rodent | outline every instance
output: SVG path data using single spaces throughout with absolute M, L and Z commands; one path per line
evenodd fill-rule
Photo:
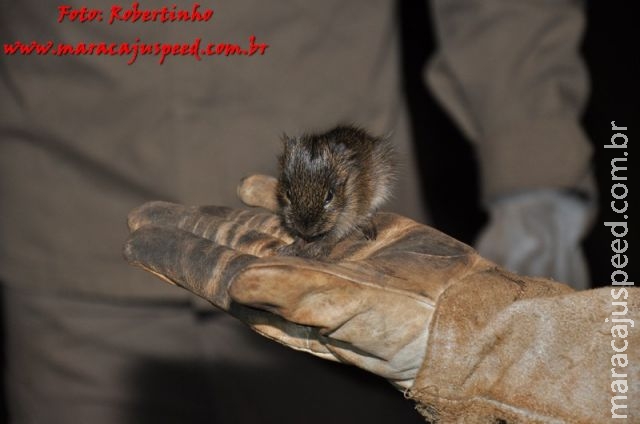
M 284 149 L 279 159 L 279 175 L 276 192 L 280 215 L 283 225 L 294 238 L 295 242 L 280 249 L 283 254 L 314 258 L 327 256 L 334 244 L 357 232 L 368 239 L 376 239 L 377 232 L 372 219 L 374 214 L 390 195 L 395 175 L 396 158 L 392 144 L 387 137 L 375 137 L 363 129 L 352 125 L 340 125 L 328 131 L 319 133 L 308 133 L 298 137 L 283 136 Z

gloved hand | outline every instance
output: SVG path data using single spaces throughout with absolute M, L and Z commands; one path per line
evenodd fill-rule
M 536 190 L 498 199 L 490 204 L 490 221 L 478 237 L 476 247 L 482 256 L 497 263 L 513 272 L 525 275 L 544 277 L 567 283 L 577 289 L 586 289 L 590 287 L 588 268 L 580 244 L 588 231 L 594 214 L 593 205 L 585 199 L 580 198 L 573 194 L 558 190 Z
M 441 423 L 530 422 L 604 422 L 610 415 L 611 326 L 601 318 L 610 314 L 611 300 L 608 289 L 575 293 L 567 286 L 542 279 L 518 277 L 479 257 L 471 248 L 435 230 L 394 214 L 378 214 L 375 219 L 379 232 L 375 242 L 348 239 L 338 243 L 326 261 L 272 256 L 279 246 L 290 241 L 274 214 L 259 210 L 234 210 L 218 207 L 189 207 L 154 201 L 134 210 L 128 218 L 132 233 L 125 247 L 125 257 L 131 262 L 206 299 L 218 307 L 238 317 L 260 333 L 293 348 L 332 360 L 352 364 L 384 377 L 405 390 L 428 420 Z M 245 181 L 239 191 L 242 199 L 251 204 L 274 205 L 272 191 L 255 191 L 256 187 L 269 187 L 273 180 L 255 176 Z M 629 349 L 629 365 L 624 371 L 638 378 L 639 351 Z M 640 291 L 627 289 L 629 309 L 635 315 L 640 308 Z M 640 346 L 640 337 L 635 332 L 628 335 L 629 346 Z M 631 404 L 626 412 L 632 419 L 640 416 Z
M 454 276 L 459 276 L 482 261 L 471 248 L 435 230 L 398 215 L 380 214 L 375 218 L 379 236 L 373 243 L 361 238 L 347 239 L 337 244 L 326 261 L 274 256 L 278 247 L 293 240 L 281 229 L 278 216 L 263 210 L 235 210 L 219 207 L 189 207 L 153 201 L 133 211 L 129 217 L 129 227 L 133 232 L 125 251 L 129 261 L 195 293 L 246 322 L 260 333 L 295 349 L 302 350 L 324 358 L 356 365 L 386 378 L 403 389 L 411 386 L 424 358 L 429 326 L 436 300 Z M 240 193 L 245 202 L 275 207 L 267 192 L 255 188 L 269 186 L 271 179 L 246 180 Z

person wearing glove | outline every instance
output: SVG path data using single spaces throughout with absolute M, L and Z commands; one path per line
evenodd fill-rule
M 292 241 L 275 214 L 263 209 L 242 210 L 223 207 L 190 207 L 164 202 L 148 202 L 129 214 L 130 236 L 123 249 L 127 261 L 195 294 L 241 320 L 261 334 L 287 346 L 327 359 L 353 365 L 385 378 L 417 402 L 418 410 L 432 423 L 607 423 L 614 412 L 634 422 L 640 419 L 639 387 L 640 367 L 640 336 L 632 327 L 640 309 L 640 291 L 629 287 L 576 292 L 568 286 L 546 279 L 518 276 L 481 257 L 470 247 L 434 229 L 398 215 L 380 212 L 374 219 L 379 232 L 376 240 L 349 239 L 338 242 L 325 261 L 275 255 L 276 248 Z M 239 189 L 241 200 L 250 205 L 274 208 L 274 178 L 255 175 L 244 180 Z M 613 298 L 624 302 L 625 321 L 628 332 L 612 328 Z M 625 361 L 611 357 L 624 346 Z
M 272 174 L 276 169 L 282 131 L 297 134 L 312 128 L 325 129 L 341 121 L 357 122 L 378 135 L 389 134 L 404 164 L 390 208 L 418 220 L 425 217 L 400 83 L 398 30 L 392 0 L 302 2 L 295 0 L 274 3 L 261 0 L 198 2 L 200 13 L 211 8 L 215 13 L 209 22 L 108 22 L 114 0 L 54 2 L 2 0 L 0 4 L 0 37 L 3 43 L 54 43 L 53 47 L 92 43 L 190 45 L 200 38 L 201 45 L 231 43 L 247 48 L 252 34 L 256 43 L 269 45 L 264 55 L 168 56 L 161 66 L 159 56 L 139 54 L 130 66 L 131 55 L 0 55 L 0 282 L 4 338 L 6 413 L 11 424 L 227 423 L 292 423 L 321 424 L 342 411 L 340 423 L 386 423 L 406 406 L 388 385 L 362 372 L 324 364 L 273 345 L 187 291 L 157 285 L 154 278 L 124 264 L 120 252 L 126 231 L 121 222 L 129 210 L 146 201 L 159 198 L 187 204 L 217 203 L 240 207 L 233 184 L 251 170 Z M 151 12 L 162 9 L 193 10 L 194 2 L 120 2 L 121 16 L 137 10 Z M 57 21 L 61 9 L 79 11 L 83 8 L 104 11 L 104 22 Z M 284 420 L 277 405 L 284 395 L 294 404 Z M 411 424 L 422 419 L 411 409 L 396 422 Z M 194 394 L 203 386 L 217 395 L 203 399 Z M 178 378 L 182 389 L 176 392 L 173 382 Z M 251 374 L 251 385 L 245 383 L 245 375 Z M 296 375 L 306 375 L 305 380 L 294 381 Z M 313 386 L 305 383 L 315 373 Z

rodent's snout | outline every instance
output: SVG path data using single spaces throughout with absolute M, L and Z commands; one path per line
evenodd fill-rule
M 303 217 L 295 220 L 293 227 L 298 236 L 307 242 L 311 242 L 318 239 L 322 238 L 327 232 L 317 221 L 312 219 L 309 217 Z
M 306 242 L 312 242 L 320 239 L 324 237 L 327 233 L 328 232 L 319 232 L 321 233 L 316 233 L 312 235 L 301 235 L 301 238 Z

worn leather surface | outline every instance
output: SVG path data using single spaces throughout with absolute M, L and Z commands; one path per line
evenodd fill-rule
M 245 321 L 257 331 L 286 345 L 326 358 L 354 364 L 382 376 L 403 387 L 408 387 L 422 364 L 430 322 L 436 300 L 449 283 L 465 273 L 479 258 L 471 248 L 431 228 L 395 214 L 379 214 L 376 218 L 378 237 L 374 244 L 358 237 L 339 242 L 326 260 L 306 260 L 301 258 L 275 256 L 275 249 L 292 240 L 280 227 L 277 215 L 263 210 L 236 210 L 218 207 L 189 207 L 163 202 L 151 202 L 130 213 L 129 224 L 133 232 L 125 248 L 125 255 L 129 261 L 191 291 Z
M 612 311 L 625 312 L 624 318 L 638 319 L 640 292 L 630 287 L 616 293 L 625 306 L 613 306 L 610 288 L 576 293 L 566 285 L 547 280 L 524 277 L 509 273 L 479 256 L 473 249 L 433 229 L 394 214 L 378 214 L 375 219 L 380 233 L 374 242 L 348 238 L 337 245 L 328 259 L 322 261 L 274 256 L 275 249 L 290 241 L 273 213 L 260 209 L 238 210 L 220 207 L 189 207 L 163 202 L 151 202 L 132 211 L 128 219 L 132 233 L 125 247 L 126 260 L 196 294 L 247 323 L 258 332 L 292 348 L 332 360 L 353 364 L 388 379 L 416 401 L 420 410 L 430 421 L 444 423 L 608 422 L 611 416 L 612 353 Z M 640 352 L 638 332 L 628 324 L 627 366 L 615 369 L 628 375 L 628 409 L 617 411 L 636 423 L 640 417 L 638 410 Z M 246 191 L 240 186 L 241 199 Z
M 452 285 L 440 296 L 430 329 L 430 337 L 423 367 L 418 375 L 410 396 L 419 401 L 426 416 L 437 422 L 476 423 L 497 422 L 520 423 L 541 422 L 604 423 L 611 421 L 611 383 L 620 378 L 612 378 L 612 323 L 604 320 L 612 318 L 612 311 L 624 312 L 624 306 L 612 306 L 611 288 L 574 292 L 566 286 L 547 280 L 520 277 L 497 268 L 488 268 L 468 275 Z M 618 401 L 630 408 L 617 410 L 617 414 L 627 414 L 630 423 L 640 420 L 639 402 L 634 401 L 640 393 L 640 336 L 627 322 L 629 348 L 624 352 L 628 358 L 628 367 L 616 367 L 616 372 L 628 374 L 628 401 Z M 628 299 L 616 288 L 620 301 L 627 303 L 627 315 L 613 318 L 639 320 L 640 290 L 627 287 Z M 624 340 L 616 337 L 616 345 L 622 348 Z

